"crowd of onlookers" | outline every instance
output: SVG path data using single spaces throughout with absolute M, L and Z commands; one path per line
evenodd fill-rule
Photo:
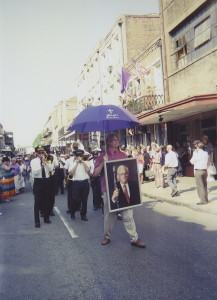
M 138 170 L 141 184 L 146 182 L 150 180 L 150 178 L 155 180 L 155 184 L 157 188 L 164 188 L 165 184 L 164 181 L 167 170 L 164 168 L 165 162 L 165 157 L 167 153 L 167 146 L 159 146 L 156 142 L 152 142 L 150 146 L 145 146 L 141 145 L 136 147 L 132 146 L 127 147 L 124 145 L 120 147 L 120 150 L 126 153 L 128 157 L 137 158 L 138 162 Z M 185 166 L 191 165 L 190 160 L 192 156 L 194 149 L 193 144 L 191 148 L 183 147 L 179 141 L 176 141 L 172 149 L 177 155 L 178 161 L 177 176 L 180 177 L 184 176 Z M 209 142 L 208 136 L 202 136 L 200 139 L 204 146 L 204 151 L 208 152 L 208 181 L 212 179 L 211 174 L 209 174 L 209 166 L 213 166 L 216 160 L 215 156 L 217 154 L 214 147 L 210 141 Z
M 160 189 L 165 187 L 165 180 L 166 168 L 164 168 L 165 162 L 165 157 L 167 153 L 167 146 L 159 146 L 156 142 L 152 142 L 150 146 L 145 146 L 141 145 L 136 147 L 130 145 L 126 147 L 125 145 L 120 146 L 120 150 L 126 154 L 130 158 L 137 158 L 139 178 L 141 184 L 154 179 L 156 187 Z M 30 155 L 18 155 L 15 157 L 10 158 L 6 156 L 0 157 L 0 202 L 4 201 L 9 202 L 11 198 L 24 192 L 25 192 L 26 182 L 27 178 L 32 184 L 30 161 L 38 155 L 34 153 Z M 176 153 L 178 160 L 177 176 L 185 176 L 184 171 L 185 165 L 188 165 L 192 156 L 193 152 L 186 148 L 182 147 L 181 143 L 178 140 L 171 149 Z M 208 165 L 214 164 L 216 152 L 213 146 L 209 141 L 207 136 L 204 136 L 200 139 L 204 146 L 204 150 L 208 153 Z M 57 152 L 56 154 L 59 161 L 64 160 L 64 164 L 59 168 L 63 170 L 65 162 L 74 154 L 64 154 Z M 64 193 L 64 189 L 65 185 L 64 180 L 64 173 L 57 169 L 56 172 L 61 179 L 60 185 L 61 189 L 61 193 Z M 90 154 L 89 154 L 88 160 L 94 157 Z M 98 149 L 98 154 L 100 154 L 101 149 Z M 58 186 L 55 193 L 58 194 Z M 208 178 L 209 176 L 209 169 L 208 171 Z

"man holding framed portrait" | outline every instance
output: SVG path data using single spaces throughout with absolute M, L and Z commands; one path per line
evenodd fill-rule
M 95 177 L 100 175 L 101 181 L 101 186 L 103 195 L 104 205 L 104 238 L 101 243 L 102 245 L 106 245 L 110 243 L 111 236 L 112 230 L 117 219 L 115 211 L 122 210 L 122 217 L 125 228 L 130 237 L 131 245 L 141 248 L 146 248 L 145 244 L 139 240 L 133 216 L 133 206 L 141 204 L 141 197 L 136 199 L 136 204 L 133 204 L 135 200 L 134 196 L 134 192 L 130 192 L 130 184 L 128 181 L 129 174 L 129 170 L 132 163 L 126 165 L 126 161 L 130 161 L 127 157 L 127 155 L 119 150 L 119 139 L 117 135 L 113 134 L 109 134 L 106 139 L 107 150 L 98 157 L 95 163 L 95 168 L 94 173 Z M 121 185 L 121 181 L 127 181 L 128 183 L 125 188 L 127 190 L 123 190 Z M 133 172 L 137 172 L 136 176 L 138 177 L 138 173 L 137 168 Z M 120 180 L 122 176 L 126 179 Z M 136 175 L 132 174 L 132 178 Z M 140 197 L 139 189 L 137 189 L 139 194 Z M 119 160 L 125 160 L 123 165 L 123 161 Z M 112 160 L 114 164 L 110 163 Z M 116 176 L 117 180 L 113 178 Z M 123 194 L 125 198 L 123 201 Z M 123 207 L 117 207 L 121 205 Z

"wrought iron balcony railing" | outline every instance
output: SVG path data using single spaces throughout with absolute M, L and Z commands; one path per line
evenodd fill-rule
M 138 114 L 144 111 L 148 111 L 161 107 L 165 104 L 163 95 L 145 95 L 135 100 L 129 101 L 123 106 L 126 108 L 134 114 Z

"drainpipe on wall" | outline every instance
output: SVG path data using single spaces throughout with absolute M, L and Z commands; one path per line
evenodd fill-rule
M 163 7 L 162 0 L 159 0 L 160 14 L 161 35 L 161 40 L 160 47 L 161 57 L 163 72 L 163 80 L 164 96 L 165 104 L 166 104 L 170 103 L 169 90 L 168 76 L 167 61 L 166 52 L 165 33 L 164 24 Z

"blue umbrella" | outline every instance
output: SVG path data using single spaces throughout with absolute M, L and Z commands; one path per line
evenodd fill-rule
M 138 120 L 131 112 L 126 109 L 118 107 L 114 105 L 100 105 L 98 106 L 94 106 L 88 107 L 81 112 L 74 120 L 67 130 L 71 131 L 75 130 L 81 132 L 92 132 L 99 131 L 110 132 L 116 130 L 128 128 L 129 129 L 141 124 Z

